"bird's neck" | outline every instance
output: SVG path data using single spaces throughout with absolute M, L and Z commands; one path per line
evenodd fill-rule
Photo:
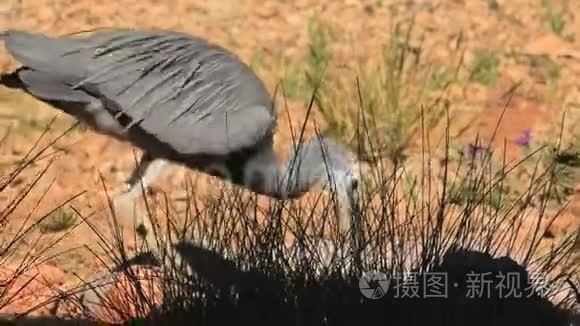
M 338 205 L 338 214 L 340 229 L 344 232 L 348 232 L 352 225 L 353 208 L 358 215 L 358 198 L 352 190 L 353 174 L 358 181 L 358 172 L 349 162 L 348 154 L 342 146 L 327 140 L 323 151 L 321 144 L 318 140 L 309 144 L 305 144 L 291 149 L 288 160 L 281 166 L 279 161 L 271 145 L 260 146 L 258 150 L 249 155 L 243 169 L 243 185 L 254 192 L 278 199 L 287 199 L 299 197 L 320 182 L 325 182 L 334 188 Z
M 295 173 L 288 173 L 292 170 L 291 162 L 297 157 L 290 155 L 288 161 L 282 164 L 274 151 L 271 143 L 268 143 L 252 154 L 245 163 L 243 170 L 243 183 L 245 187 L 254 192 L 278 199 L 284 199 L 295 198 L 300 196 L 309 190 L 309 185 L 304 183 L 296 182 L 291 182 L 291 180 L 296 180 Z
M 293 146 L 290 150 L 286 162 L 280 162 L 273 149 L 273 143 L 269 139 L 247 158 L 243 171 L 243 185 L 254 192 L 278 199 L 285 199 L 296 198 L 301 196 L 312 188 L 326 173 L 321 151 L 319 146 L 313 146 L 305 145 L 300 146 L 301 150 L 297 151 Z
M 274 152 L 271 139 L 267 141 L 248 157 L 243 169 L 243 182 L 244 186 L 255 192 L 279 199 L 295 198 L 299 197 L 320 182 L 332 180 L 335 185 L 344 186 L 344 178 L 349 176 L 348 171 L 352 168 L 350 164 L 348 154 L 343 147 L 327 139 L 323 147 L 318 138 L 314 138 L 309 144 L 302 143 L 298 146 L 290 149 L 287 160 L 282 166 Z

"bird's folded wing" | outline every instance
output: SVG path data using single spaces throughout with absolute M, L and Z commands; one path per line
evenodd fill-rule
M 10 52 L 25 65 L 40 70 L 68 83 L 71 88 L 80 90 L 102 100 L 113 115 L 123 114 L 130 118 L 129 127 L 139 127 L 182 154 L 210 154 L 221 155 L 252 146 L 263 137 L 270 134 L 275 125 L 275 112 L 268 94 L 263 84 L 246 65 L 229 52 L 198 38 L 174 32 L 150 32 L 126 30 L 113 30 L 96 33 L 85 37 L 69 37 L 53 38 L 24 32 L 12 31 L 6 33 L 3 37 Z M 38 54 L 47 48 L 44 56 Z
M 30 93 L 36 97 L 44 100 L 53 101 L 62 101 L 80 103 L 89 103 L 95 99 L 81 90 L 71 88 L 71 87 L 61 80 L 54 78 L 50 75 L 42 72 L 29 69 L 22 69 L 17 73 L 19 78 Z

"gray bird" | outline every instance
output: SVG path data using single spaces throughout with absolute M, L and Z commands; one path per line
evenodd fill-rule
M 273 149 L 273 137 L 276 125 L 276 113 L 273 101 L 263 83 L 252 70 L 231 52 L 200 38 L 176 32 L 114 29 L 100 31 L 81 36 L 51 37 L 41 34 L 15 30 L 9 30 L 0 34 L 9 53 L 23 66 L 9 74 L 1 75 L 0 84 L 22 90 L 83 122 L 96 131 L 130 143 L 144 151 L 143 157 L 127 183 L 125 191 L 113 200 L 118 203 L 138 196 L 141 192 L 141 184 L 146 188 L 163 171 L 168 162 L 173 162 L 229 181 L 257 193 L 280 199 L 297 198 L 319 183 L 331 184 L 337 192 L 341 210 L 339 224 L 342 231 L 347 232 L 351 227 L 353 212 L 358 203 L 357 188 L 360 176 L 353 155 L 342 146 L 326 138 L 316 137 L 309 143 L 293 148 L 289 161 L 281 167 Z M 150 220 L 141 218 L 137 222 L 140 235 L 151 245 Z

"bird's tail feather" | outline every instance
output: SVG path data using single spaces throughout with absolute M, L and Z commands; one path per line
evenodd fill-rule
M 51 38 L 41 34 L 36 34 L 18 30 L 7 30 L 2 33 L 2 40 L 7 51 L 17 60 L 27 66 L 33 67 L 44 62 L 52 56 L 53 52 L 58 51 L 58 46 L 53 42 Z
M 2 32 L 0 38 L 9 54 L 22 64 L 36 70 L 62 75 L 77 74 L 79 68 L 77 62 L 64 54 L 79 47 L 79 41 L 74 39 L 48 36 L 40 33 L 33 33 L 17 30 L 7 30 Z

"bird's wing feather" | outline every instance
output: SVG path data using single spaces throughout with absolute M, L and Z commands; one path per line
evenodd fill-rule
M 260 139 L 270 134 L 275 125 L 275 112 L 268 93 L 263 84 L 251 70 L 229 51 L 198 38 L 174 32 L 117 30 L 94 33 L 90 36 L 51 38 L 40 35 L 14 31 L 7 32 L 4 37 L 8 50 L 25 65 L 52 75 L 72 86 L 102 100 L 113 115 L 122 112 L 132 120 L 127 127 L 137 126 L 182 154 L 210 154 L 221 155 L 252 146 Z M 37 54 L 49 48 L 45 56 Z
M 26 90 L 36 97 L 44 100 L 53 101 L 62 101 L 80 103 L 88 103 L 93 102 L 94 98 L 81 90 L 74 89 L 61 80 L 52 77 L 52 76 L 42 72 L 29 69 L 21 69 L 18 73 L 18 77 L 26 88 Z
M 55 38 L 44 35 L 17 30 L 9 30 L 1 34 L 0 40 L 2 39 L 8 52 L 17 60 L 25 66 L 40 71 L 57 76 L 61 79 L 73 80 L 83 78 L 87 72 L 87 60 L 90 54 L 90 47 L 86 40 L 79 38 Z M 75 51 L 75 55 L 70 56 L 66 54 L 70 51 Z

